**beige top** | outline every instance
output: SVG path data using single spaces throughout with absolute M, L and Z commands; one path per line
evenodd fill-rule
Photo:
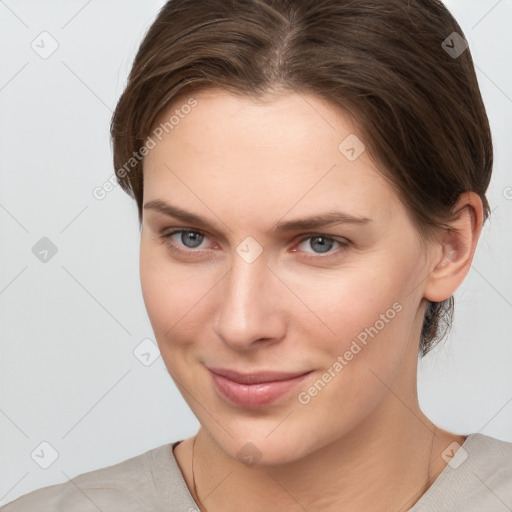
M 187 487 L 172 450 L 181 440 L 155 448 L 119 463 L 78 475 L 70 481 L 41 488 L 24 495 L 0 508 L 2 512 L 196 512 L 200 510 L 194 501 Z M 512 443 L 503 441 L 478 433 L 469 435 L 450 462 L 427 491 L 409 512 L 512 512 Z

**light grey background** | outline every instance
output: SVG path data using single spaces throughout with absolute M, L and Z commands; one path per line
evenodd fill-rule
M 154 447 L 195 434 L 198 423 L 179 394 L 159 357 L 147 367 L 133 353 L 143 340 L 154 338 L 141 295 L 138 264 L 139 236 L 135 203 L 118 186 L 102 200 L 94 199 L 92 190 L 110 178 L 113 172 L 108 128 L 111 114 L 124 85 L 133 57 L 144 33 L 164 1 L 104 0 L 76 0 L 58 1 L 0 0 L 0 159 L 0 241 L 0 506 L 34 489 L 68 480 L 81 473 L 119 462 Z M 495 139 L 495 168 L 488 196 L 493 213 L 484 229 L 471 273 L 456 295 L 456 316 L 452 332 L 442 345 L 420 363 L 419 382 L 420 405 L 438 425 L 458 433 L 479 432 L 512 442 L 512 341 L 509 330 L 512 317 L 512 151 L 510 142 L 512 107 L 512 0 L 450 0 L 446 3 L 461 24 L 471 49 Z M 45 236 L 57 247 L 57 253 L 42 263 L 31 250 Z M 59 46 L 46 60 L 36 52 L 50 51 L 53 38 Z M 41 443 L 48 442 L 59 455 L 51 465 L 52 449 Z

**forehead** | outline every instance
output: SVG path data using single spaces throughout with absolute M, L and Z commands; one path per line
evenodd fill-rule
M 192 145 L 199 140 L 193 134 L 208 134 L 212 137 L 219 138 L 228 137 L 233 143 L 242 142 L 246 145 L 280 146 L 284 141 L 290 148 L 293 141 L 298 145 L 313 146 L 320 136 L 326 141 L 321 149 L 325 149 L 325 145 L 333 143 L 337 147 L 337 142 L 352 134 L 362 138 L 356 125 L 346 112 L 338 106 L 315 95 L 287 90 L 258 97 L 236 94 L 217 88 L 211 88 L 192 93 L 183 93 L 176 97 L 172 102 L 158 117 L 155 126 L 167 126 L 177 139 Z M 196 144 L 195 149 L 200 151 L 209 142 L 205 139 L 202 144 Z M 167 122 L 172 119 L 173 127 Z M 330 139 L 324 139 L 328 132 Z M 193 108 L 188 107 L 193 102 Z
M 161 126 L 174 116 L 174 124 L 161 134 L 161 139 L 144 159 L 144 196 L 167 195 L 171 197 L 207 197 L 211 203 L 229 200 L 232 207 L 239 210 L 261 210 L 263 205 L 279 205 L 283 212 L 300 205 L 304 211 L 337 204 L 362 216 L 388 211 L 397 198 L 368 155 L 360 132 L 349 116 L 340 109 L 316 96 L 292 92 L 256 99 L 232 94 L 220 89 L 208 89 L 193 93 L 180 95 L 159 117 L 156 126 Z M 184 107 L 191 104 L 191 97 L 195 103 L 193 108 Z

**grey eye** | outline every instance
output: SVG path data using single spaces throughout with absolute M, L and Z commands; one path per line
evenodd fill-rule
M 335 241 L 333 239 L 321 236 L 310 237 L 310 240 L 309 246 L 316 252 L 323 253 L 327 252 L 332 249 L 333 245 Z
M 200 233 L 192 231 L 182 231 L 180 235 L 180 239 L 184 246 L 188 248 L 196 248 L 202 243 L 204 236 Z

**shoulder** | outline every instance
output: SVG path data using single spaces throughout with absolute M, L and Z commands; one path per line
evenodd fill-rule
M 16 499 L 0 508 L 0 512 L 99 512 L 143 512 L 160 509 L 155 505 L 158 496 L 153 477 L 154 462 L 163 462 L 165 458 L 169 459 L 171 451 L 170 443 L 152 449 L 144 453 L 115 464 L 75 476 L 68 481 L 35 490 Z
M 512 509 L 512 462 L 512 443 L 494 438 L 480 433 L 474 433 L 469 435 L 463 445 L 448 455 L 451 459 L 443 472 L 411 511 L 444 511 L 463 510 L 467 512 L 481 511 L 492 512 L 501 512 Z
M 487 474 L 491 474 L 497 471 L 512 477 L 512 442 L 504 441 L 479 433 L 469 435 L 462 447 L 466 453 L 464 455 L 476 471 L 477 468 Z
M 466 471 L 471 471 L 476 478 L 479 479 L 482 484 L 486 484 L 493 491 L 506 490 L 510 500 L 508 505 L 512 505 L 512 443 L 481 434 L 472 434 L 463 445 L 467 453 L 467 466 Z

